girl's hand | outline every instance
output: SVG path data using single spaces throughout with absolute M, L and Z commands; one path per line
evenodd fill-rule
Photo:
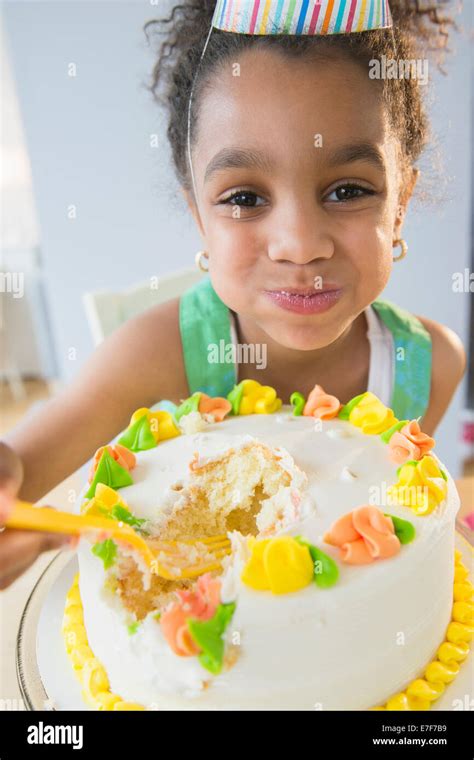
M 41 552 L 63 547 L 70 544 L 70 537 L 61 534 L 43 533 L 4 528 L 5 520 L 13 507 L 23 480 L 23 468 L 21 460 L 15 452 L 4 443 L 0 442 L 0 590 L 5 589 L 32 565 Z

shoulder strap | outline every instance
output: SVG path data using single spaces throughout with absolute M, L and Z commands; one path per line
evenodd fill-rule
M 190 394 L 201 391 L 211 396 L 226 396 L 232 389 L 236 382 L 237 374 L 235 364 L 227 360 L 229 356 L 228 346 L 232 346 L 229 310 L 219 297 L 213 288 L 210 279 L 206 277 L 189 289 L 181 296 L 179 310 L 180 328 L 186 375 Z
M 391 406 L 396 416 L 400 419 L 414 419 L 424 415 L 428 407 L 430 396 L 432 354 L 431 337 L 418 318 L 403 309 L 388 301 L 377 300 L 372 305 L 393 336 L 395 353 L 394 360 L 394 384 L 392 394 Z

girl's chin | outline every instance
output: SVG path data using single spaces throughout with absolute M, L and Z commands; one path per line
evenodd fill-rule
M 284 347 L 302 351 L 313 351 L 325 348 L 335 342 L 345 330 L 352 320 L 350 316 L 351 308 L 347 306 L 351 303 L 351 299 L 339 298 L 330 308 L 319 314 L 294 314 L 278 308 L 279 314 L 269 313 L 268 309 L 262 310 L 262 318 L 257 322 L 275 342 Z
M 295 350 L 304 351 L 313 351 L 324 348 L 332 344 L 339 336 L 339 332 L 327 328 L 322 330 L 312 326 L 307 328 L 289 329 L 283 329 L 279 327 L 275 329 L 269 328 L 264 328 L 268 335 L 278 344 L 283 347 Z

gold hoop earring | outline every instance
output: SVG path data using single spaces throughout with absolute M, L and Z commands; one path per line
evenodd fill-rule
M 207 272 L 209 271 L 209 267 L 207 265 L 207 267 L 203 265 L 203 259 L 209 260 L 209 256 L 207 252 L 205 251 L 200 251 L 196 254 L 195 259 L 196 266 L 203 272 Z
M 401 247 L 401 251 L 399 255 L 394 257 L 393 258 L 393 262 L 397 262 L 403 259 L 406 255 L 408 251 L 408 246 L 405 240 L 403 239 L 397 239 L 393 242 L 392 247 L 399 246 Z

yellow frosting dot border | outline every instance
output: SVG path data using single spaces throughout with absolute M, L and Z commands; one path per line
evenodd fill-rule
M 404 691 L 390 697 L 385 704 L 371 709 L 394 711 L 426 710 L 430 709 L 432 705 L 444 692 L 447 684 L 451 683 L 459 673 L 460 665 L 468 656 L 470 649 L 470 644 L 474 631 L 474 605 L 473 601 L 474 587 L 468 579 L 469 572 L 462 561 L 461 551 L 455 550 L 455 566 L 453 590 L 453 603 L 450 622 L 447 628 L 445 639 L 437 650 L 436 658 L 427 665 L 424 671 L 424 677 L 413 680 Z
M 118 695 L 111 691 L 106 670 L 96 657 L 89 646 L 83 616 L 83 609 L 79 586 L 79 573 L 76 573 L 72 584 L 67 594 L 62 626 L 62 632 L 67 654 L 72 664 L 74 672 L 82 686 L 82 697 L 85 703 L 94 709 L 104 711 L 120 711 L 141 710 L 145 709 L 142 705 L 125 701 Z
M 461 552 L 455 550 L 455 565 L 451 619 L 444 640 L 438 648 L 436 658 L 426 665 L 423 677 L 411 681 L 404 691 L 390 697 L 385 704 L 370 709 L 394 711 L 427 710 L 444 692 L 447 684 L 451 683 L 459 673 L 460 665 L 469 654 L 471 641 L 474 630 L 474 587 L 468 579 L 468 570 L 463 563 Z M 101 711 L 127 711 L 148 709 L 137 703 L 127 702 L 111 691 L 106 670 L 96 657 L 89 646 L 83 616 L 83 610 L 79 587 L 79 573 L 77 573 L 67 594 L 62 629 L 66 650 L 75 674 L 82 686 L 82 696 L 86 704 L 92 708 Z

